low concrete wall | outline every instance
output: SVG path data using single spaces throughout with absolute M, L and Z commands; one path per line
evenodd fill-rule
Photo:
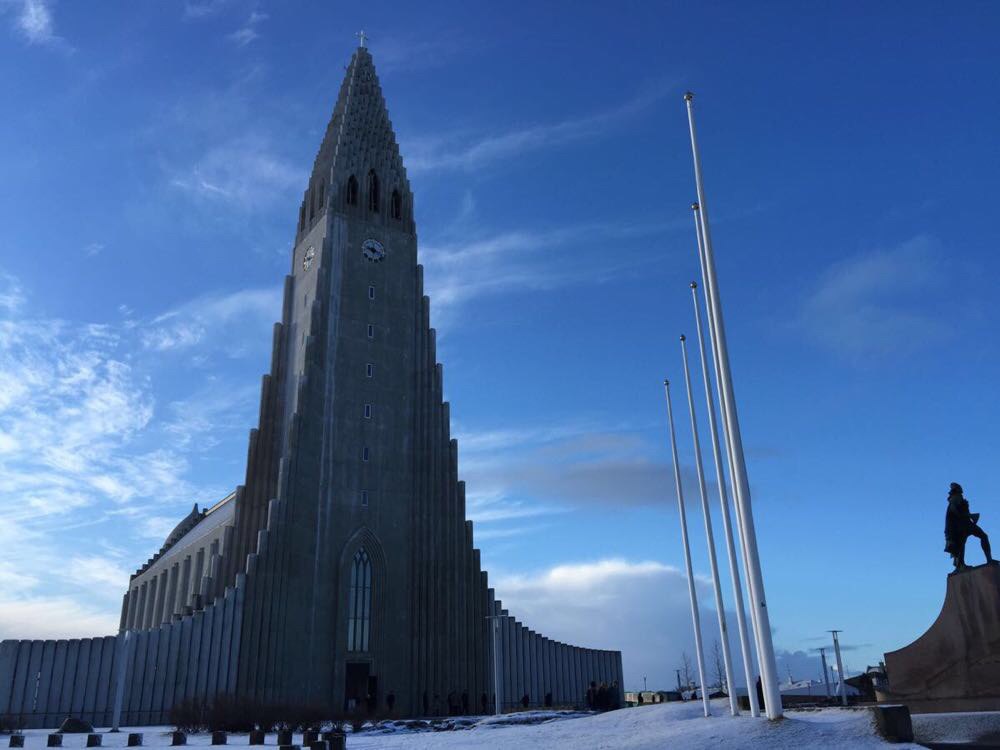
M 220 693 L 235 693 L 244 576 L 238 576 L 236 589 L 231 589 L 204 610 L 151 630 L 131 632 L 126 643 L 125 635 L 56 641 L 10 640 L 0 642 L 0 715 L 10 716 L 28 728 L 56 728 L 68 715 L 83 719 L 96 726 L 110 726 L 122 658 L 127 660 L 124 674 L 121 724 L 131 726 L 165 724 L 172 706 L 186 699 L 206 699 Z

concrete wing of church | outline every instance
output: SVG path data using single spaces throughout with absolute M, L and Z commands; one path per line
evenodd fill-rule
M 271 704 L 321 706 L 332 713 L 387 709 L 400 716 L 493 711 L 494 662 L 498 667 L 502 706 L 581 705 L 590 681 L 622 688 L 621 652 L 583 648 L 551 640 L 509 616 L 487 581 L 465 512 L 465 484 L 458 479 L 457 444 L 450 436 L 450 422 L 417 252 L 413 197 L 370 53 L 360 46 L 352 57 L 301 204 L 280 324 L 274 325 L 271 369 L 262 380 L 259 425 L 250 433 L 245 483 L 211 509 L 191 512 L 131 580 L 122 605 L 120 632 L 111 637 L 57 641 L 11 640 L 0 642 L 0 715 L 19 717 L 30 727 L 52 727 L 69 714 L 108 726 L 119 694 L 122 725 L 163 724 L 172 706 L 186 700 L 209 702 L 224 694 Z M 500 648 L 493 653 L 495 614 Z

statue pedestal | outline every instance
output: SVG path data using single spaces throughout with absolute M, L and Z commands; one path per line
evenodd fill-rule
M 915 713 L 970 711 L 1000 711 L 1000 564 L 996 562 L 949 575 L 945 599 L 940 615 L 925 634 L 904 648 L 885 654 L 889 690 L 879 694 L 879 701 L 904 703 Z

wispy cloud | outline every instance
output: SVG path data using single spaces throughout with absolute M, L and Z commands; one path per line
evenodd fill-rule
M 170 185 L 197 198 L 213 203 L 222 202 L 245 211 L 272 206 L 288 198 L 305 185 L 307 178 L 305 170 L 278 155 L 267 138 L 259 135 L 246 135 L 211 147 L 192 162 L 180 167 L 171 167 Z
M 430 33 L 423 31 L 421 35 L 407 34 L 379 33 L 369 38 L 368 46 L 372 48 L 378 72 L 382 74 L 423 70 L 448 64 L 461 51 L 478 46 L 476 40 L 472 40 L 467 33 L 451 32 Z
M 144 348 L 162 352 L 188 349 L 202 343 L 209 335 L 222 343 L 223 350 L 232 358 L 246 353 L 248 347 L 256 347 L 267 342 L 259 334 L 280 315 L 281 291 L 278 287 L 262 289 L 248 289 L 226 294 L 207 295 L 185 303 L 156 317 L 140 327 L 140 337 Z M 247 327 L 248 319 L 260 325 Z
M 455 133 L 439 136 L 405 139 L 406 164 L 409 172 L 414 173 L 450 170 L 475 170 L 490 164 L 539 150 L 591 139 L 610 131 L 614 127 L 644 111 L 666 96 L 675 87 L 659 85 L 613 108 L 580 117 L 510 129 L 506 131 L 477 137 L 468 133 Z
M 198 325 L 197 341 L 187 344 L 189 354 L 200 346 L 216 348 L 220 334 L 235 341 L 267 330 L 279 305 L 277 292 L 266 290 L 221 294 L 183 304 L 147 323 L 87 324 L 31 316 L 26 293 L 16 279 L 0 273 L 0 278 L 0 375 L 0 550 L 0 637 L 80 636 L 113 632 L 122 591 L 128 576 L 130 551 L 109 543 L 112 528 L 127 524 L 139 535 L 155 535 L 158 542 L 192 503 L 215 501 L 232 487 L 190 480 L 192 463 L 210 455 L 215 444 L 227 436 L 242 441 L 253 422 L 257 377 L 235 385 L 211 377 L 191 394 L 180 394 L 164 408 L 157 404 L 149 364 L 151 359 L 163 365 L 164 350 L 141 345 L 149 333 L 181 324 Z M 152 341 L 170 340 L 165 332 Z
M 797 322 L 798 327 L 817 343 L 835 353 L 853 359 L 905 354 L 931 346 L 951 334 L 946 308 L 934 293 L 948 275 L 940 244 L 930 237 L 918 236 L 891 248 L 875 250 L 846 259 L 831 266 L 822 276 L 811 295 L 803 302 Z
M 19 280 L 14 277 L 0 271 L 0 311 L 5 311 L 8 313 L 14 313 L 24 302 L 24 294 Z
M 51 0 L 3 0 L 0 4 L 0 11 L 6 10 L 12 13 L 13 25 L 18 34 L 30 44 L 57 48 L 66 51 L 71 51 L 64 39 L 56 34 L 54 28 L 54 18 Z
M 427 292 L 432 301 L 432 314 L 435 327 L 444 329 L 456 320 L 458 310 L 468 302 L 490 296 L 521 292 L 543 291 L 576 284 L 607 282 L 625 273 L 633 273 L 638 261 L 626 251 L 610 255 L 602 251 L 610 240 L 654 236 L 676 228 L 676 223 L 634 222 L 623 221 L 618 223 L 593 223 L 551 228 L 512 230 L 491 234 L 451 231 L 422 245 L 419 258 L 424 267 Z M 474 209 L 463 209 L 462 224 L 467 224 Z M 635 253 L 644 252 L 637 246 Z
M 611 425 L 583 421 L 568 424 L 489 429 L 479 432 L 456 430 L 459 447 L 461 476 L 468 482 L 468 516 L 477 523 L 476 539 L 505 536 L 502 530 L 507 522 L 529 519 L 543 519 L 581 509 L 656 507 L 671 511 L 676 508 L 672 471 L 661 444 L 649 444 L 645 430 L 632 425 Z M 693 507 L 700 502 L 696 475 L 692 467 L 685 464 L 682 469 L 686 503 Z M 717 499 L 714 482 L 708 481 L 707 486 L 713 506 Z
M 260 37 L 257 28 L 262 22 L 268 18 L 268 14 L 253 9 L 250 15 L 241 27 L 226 37 L 239 47 L 243 47 Z
M 216 15 L 232 2 L 230 0 L 185 0 L 183 15 L 185 19 L 194 20 L 198 20 L 210 17 Z

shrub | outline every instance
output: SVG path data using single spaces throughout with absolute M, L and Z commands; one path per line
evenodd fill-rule
M 321 707 L 308 705 L 304 706 L 262 702 L 219 693 L 209 704 L 196 700 L 185 700 L 173 706 L 169 713 L 169 722 L 179 731 L 189 733 L 209 731 L 248 732 L 257 729 L 267 732 L 280 730 L 297 731 L 321 728 L 330 712 Z
M 6 715 L 0 715 L 0 734 L 20 734 L 24 726 L 24 720 L 22 716 Z
M 206 713 L 206 721 L 209 731 L 242 732 L 248 732 L 257 728 L 257 718 L 261 712 L 258 704 L 254 701 L 242 698 L 222 694 L 216 695 Z
M 303 731 L 307 729 L 320 727 L 326 720 L 329 712 L 320 706 L 300 705 L 282 707 L 277 711 L 282 717 L 279 723 L 281 727 L 293 731 Z
M 199 701 L 192 699 L 187 699 L 174 705 L 170 710 L 168 716 L 169 723 L 174 726 L 177 731 L 188 733 L 203 732 L 208 728 L 207 713 L 204 705 Z

